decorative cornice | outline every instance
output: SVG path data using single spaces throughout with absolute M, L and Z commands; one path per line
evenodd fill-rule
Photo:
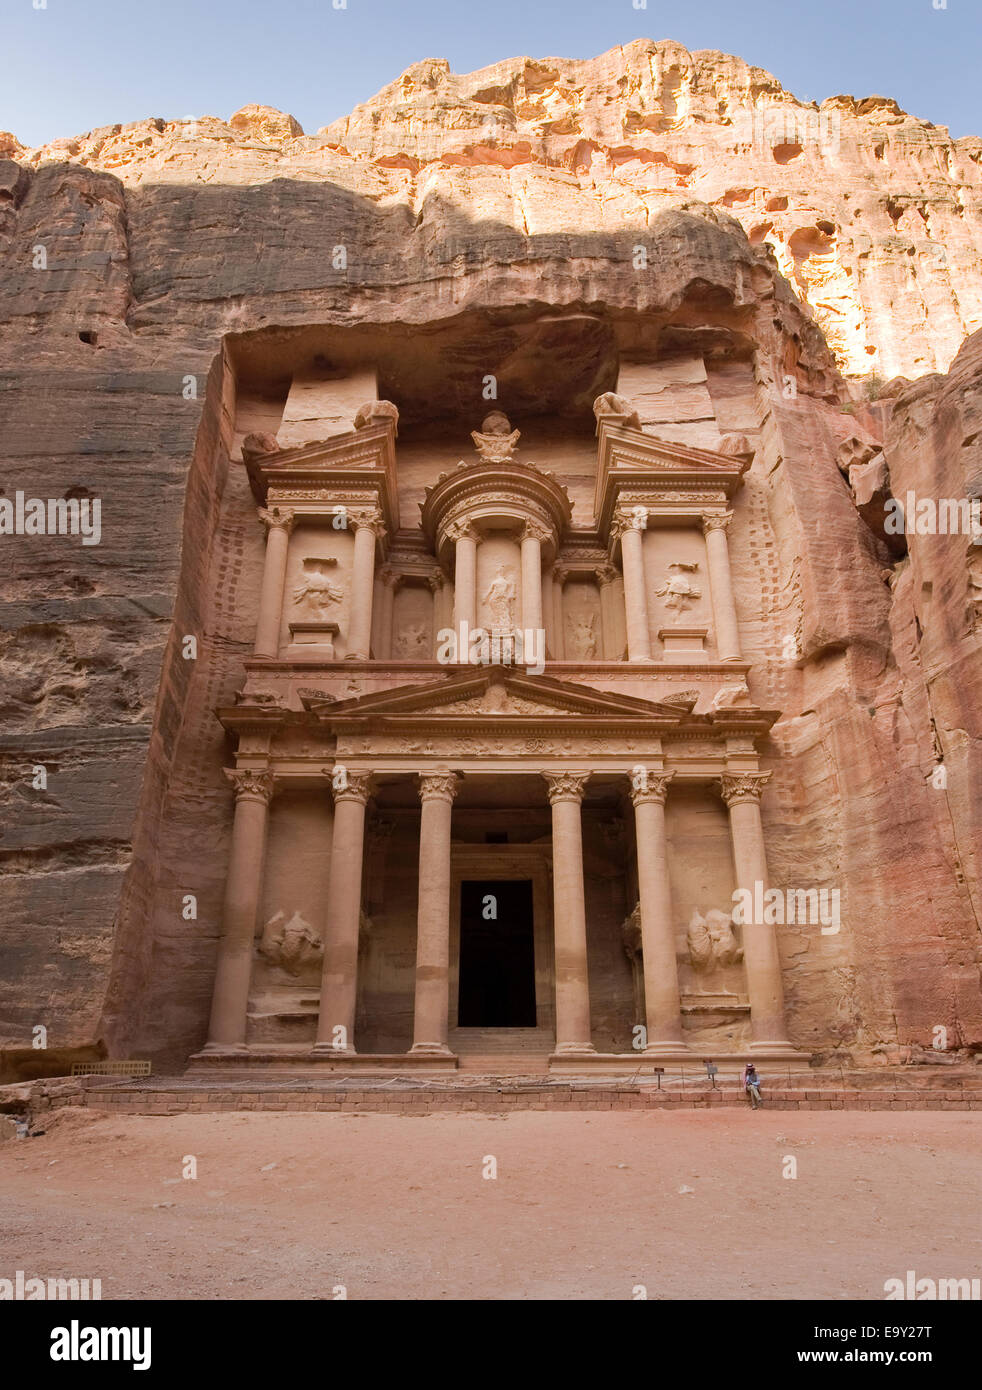
M 586 785 L 591 775 L 590 773 L 580 774 L 565 773 L 557 774 L 543 772 L 542 775 L 548 786 L 548 793 L 550 804 L 554 805 L 558 802 L 572 801 L 581 804 Z
M 721 795 L 728 807 L 749 802 L 759 804 L 765 786 L 772 776 L 770 772 L 762 773 L 724 773 L 720 780 Z

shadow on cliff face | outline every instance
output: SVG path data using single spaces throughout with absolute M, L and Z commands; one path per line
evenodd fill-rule
M 644 319 L 644 347 L 653 348 L 659 329 L 677 319 L 703 325 L 716 323 L 747 334 L 747 349 L 776 332 L 796 345 L 795 355 L 821 395 L 833 392 L 836 372 L 821 334 L 780 276 L 767 248 L 752 247 L 737 220 L 696 202 L 660 211 L 647 226 L 607 232 L 554 232 L 529 236 L 497 217 L 474 218 L 465 208 L 436 195 L 425 199 L 417 216 L 404 204 L 387 207 L 334 185 L 277 180 L 254 187 L 191 188 L 160 185 L 126 191 L 131 284 L 126 324 L 134 334 L 163 328 L 235 334 L 268 326 L 405 326 L 404 335 L 430 335 L 437 323 L 468 312 L 533 317 L 550 307 L 591 312 L 610 319 L 632 314 Z M 429 414 L 443 404 L 426 401 Z

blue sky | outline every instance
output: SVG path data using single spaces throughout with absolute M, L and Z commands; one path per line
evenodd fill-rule
M 462 73 L 514 55 L 590 57 L 638 37 L 676 39 L 691 49 L 716 48 L 768 69 L 797 96 L 818 101 L 837 93 L 890 95 L 912 113 L 950 127 L 953 135 L 981 134 L 979 65 L 982 52 L 982 0 L 687 0 L 683 3 L 633 0 L 345 0 L 275 0 L 0 0 L 0 125 L 31 146 L 103 125 L 146 117 L 227 116 L 246 103 L 259 101 L 293 113 L 309 133 L 345 114 L 422 57 L 446 58 Z

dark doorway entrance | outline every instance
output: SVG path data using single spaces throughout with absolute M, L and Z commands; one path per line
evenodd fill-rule
M 461 910 L 458 1027 L 536 1027 L 534 962 L 532 881 L 523 880 L 462 881 L 461 886 Z

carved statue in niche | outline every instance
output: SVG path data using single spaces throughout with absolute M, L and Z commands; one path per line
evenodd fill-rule
M 701 597 L 701 590 L 695 587 L 686 576 L 686 572 L 692 573 L 698 569 L 698 562 L 673 562 L 668 566 L 669 572 L 662 586 L 656 591 L 656 595 L 663 598 L 666 609 L 678 612 L 685 612 L 687 607 Z M 677 570 L 681 573 L 671 573 Z
M 478 453 L 483 461 L 492 462 L 505 462 L 512 459 L 521 431 L 511 429 L 509 419 L 501 411 L 493 411 L 482 421 L 481 432 L 473 431 L 471 436 Z
M 491 630 L 496 633 L 513 632 L 515 624 L 514 610 L 517 594 L 513 572 L 506 569 L 504 565 L 499 565 L 494 577 L 483 597 L 482 601 L 487 604 L 491 615 Z
M 595 616 L 575 615 L 569 619 L 567 626 L 567 633 L 572 655 L 580 659 L 592 659 L 596 657 L 597 643 Z
M 707 972 L 719 967 L 741 962 L 743 958 L 743 950 L 739 946 L 733 933 L 731 913 L 711 908 L 704 916 L 696 907 L 687 928 L 687 939 L 690 962 L 694 970 Z
M 331 606 L 341 602 L 344 596 L 342 588 L 331 583 L 329 569 L 337 563 L 335 559 L 311 557 L 303 560 L 303 571 L 300 582 L 294 591 L 294 601 L 298 606 L 305 605 L 324 615 Z
M 264 926 L 259 951 L 270 964 L 278 967 L 291 976 L 298 977 L 315 966 L 319 967 L 323 954 L 323 946 L 319 936 L 297 910 L 287 922 L 285 911 L 279 910 Z
M 397 649 L 399 654 L 411 659 L 425 659 L 428 654 L 429 646 L 429 636 L 426 626 L 420 622 L 408 626 L 401 631 L 397 640 Z

